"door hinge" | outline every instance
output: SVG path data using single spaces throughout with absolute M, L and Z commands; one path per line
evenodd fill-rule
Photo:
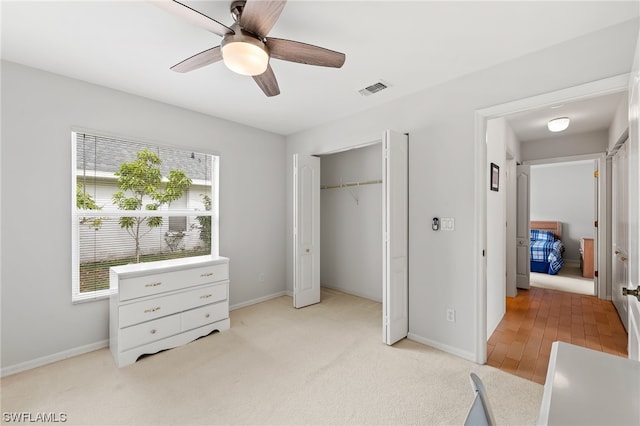
M 484 258 L 485 254 L 485 250 L 482 250 L 482 255 Z
M 598 220 L 594 221 L 594 227 L 598 228 L 598 221 L 596 221 Z
M 596 269 L 594 272 L 594 276 L 597 277 L 598 277 L 598 272 Z
M 599 171 L 594 171 L 594 177 L 597 178 L 599 177 Z

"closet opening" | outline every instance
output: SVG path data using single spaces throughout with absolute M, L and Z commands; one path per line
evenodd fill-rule
M 389 346 L 407 337 L 409 320 L 408 303 L 408 166 L 409 135 L 387 130 L 381 140 L 341 150 L 313 155 L 293 153 L 293 304 L 296 309 L 321 302 L 321 288 L 331 289 L 381 303 L 382 340 Z
M 382 161 L 382 142 L 378 141 L 366 146 L 362 146 L 335 153 L 320 155 L 320 218 L 320 282 L 323 296 L 330 295 L 333 290 L 370 300 L 382 304 L 382 229 L 383 181 L 381 165 Z

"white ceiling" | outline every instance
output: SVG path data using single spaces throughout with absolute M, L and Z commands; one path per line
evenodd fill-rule
M 626 91 L 577 101 L 555 105 L 545 108 L 512 114 L 505 118 L 521 143 L 525 142 L 566 137 L 564 136 L 609 129 L 618 107 L 626 96 Z M 570 126 L 562 132 L 553 133 L 548 130 L 547 124 L 549 120 L 560 117 L 570 117 Z
M 458 77 L 637 17 L 638 2 L 597 2 L 447 1 L 289 1 L 269 36 L 301 41 L 346 53 L 346 62 L 342 69 L 322 68 L 273 60 L 272 65 L 281 89 L 279 97 L 267 98 L 250 78 L 233 74 L 221 62 L 183 75 L 170 71 L 169 67 L 190 56 L 220 43 L 220 38 L 188 23 L 147 2 L 133 1 L 35 2 L 2 0 L 2 58 L 8 60 L 153 99 L 285 135 L 335 120 Z M 233 23 L 228 10 L 230 1 L 184 1 L 191 7 L 227 25 Z M 357 91 L 379 80 L 387 81 L 391 88 L 370 97 L 361 96 Z

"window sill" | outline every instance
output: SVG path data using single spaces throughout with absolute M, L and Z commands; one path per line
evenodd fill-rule
M 94 292 L 90 292 L 79 294 L 72 294 L 72 304 L 78 304 L 97 301 L 108 299 L 113 294 L 118 293 L 114 290 L 108 289 L 110 290 L 103 290 Z

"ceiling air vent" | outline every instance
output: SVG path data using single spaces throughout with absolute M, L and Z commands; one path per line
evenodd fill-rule
M 369 96 L 376 93 L 381 91 L 389 87 L 390 86 L 386 83 L 381 81 L 378 82 L 373 84 L 358 91 L 363 96 Z

